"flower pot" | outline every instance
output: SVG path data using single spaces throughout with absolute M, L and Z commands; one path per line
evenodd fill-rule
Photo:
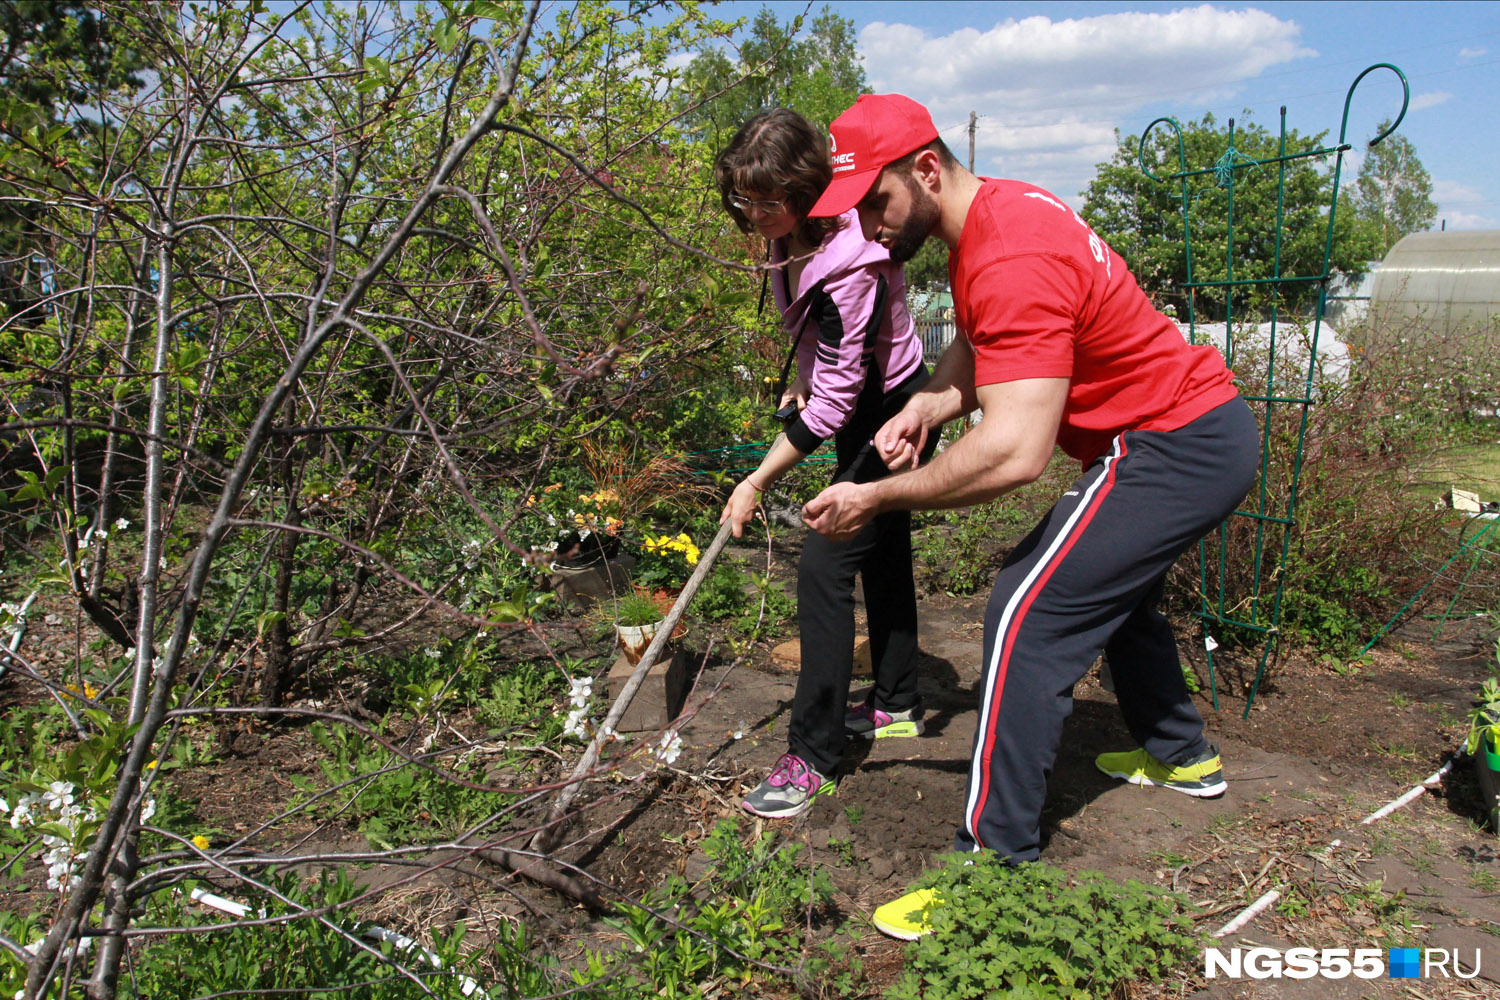
M 1491 719 L 1478 730 L 1479 744 L 1473 756 L 1482 798 L 1482 807 L 1492 831 L 1500 835 L 1500 720 Z
M 617 638 L 623 653 L 631 665 L 638 664 L 655 635 L 660 622 L 654 622 L 643 625 L 616 625 Z

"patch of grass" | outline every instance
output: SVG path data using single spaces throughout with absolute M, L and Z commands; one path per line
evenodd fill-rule
M 1420 468 L 1419 476 L 1422 481 L 1444 487 L 1455 487 L 1478 493 L 1483 500 L 1493 500 L 1500 496 L 1500 442 L 1461 445 L 1440 451 Z
M 1486 865 L 1471 865 L 1469 871 L 1467 879 L 1469 885 L 1480 892 L 1489 893 L 1500 892 L 1500 878 Z
M 1377 754 L 1404 760 L 1416 760 L 1419 755 L 1415 747 L 1394 743 L 1386 744 L 1373 737 L 1370 742 L 1371 749 Z
M 309 738 L 325 755 L 318 763 L 328 784 L 324 790 L 300 775 L 291 777 L 316 816 L 353 823 L 373 845 L 385 849 L 442 834 L 455 834 L 514 800 L 514 796 L 470 788 L 409 761 L 362 734 L 341 725 L 326 726 L 317 721 L 308 727 Z M 421 754 L 427 763 L 477 784 L 483 782 L 483 765 L 476 759 L 458 752 Z
M 1393 708 L 1402 709 L 1409 707 L 1412 703 L 1411 699 L 1403 693 L 1399 692 L 1394 692 L 1388 699 Z
M 1355 911 L 1367 913 L 1380 929 L 1388 944 L 1392 946 L 1403 946 L 1414 942 L 1414 931 L 1415 915 L 1407 902 L 1404 889 L 1390 894 L 1384 891 L 1382 880 L 1376 880 L 1365 885 L 1362 889 L 1345 895 L 1345 900 Z

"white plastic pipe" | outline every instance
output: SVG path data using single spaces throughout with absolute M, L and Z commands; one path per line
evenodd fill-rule
M 1281 895 L 1279 890 L 1271 890 L 1264 894 L 1213 934 L 1214 938 L 1222 938 L 1237 931 L 1251 921 L 1259 914 L 1279 900 Z
M 1361 825 L 1367 825 L 1386 816 L 1419 797 L 1425 792 L 1440 783 L 1442 778 L 1451 770 L 1459 758 L 1460 754 L 1456 754 L 1445 765 L 1432 775 L 1396 799 L 1387 804 L 1361 821 Z

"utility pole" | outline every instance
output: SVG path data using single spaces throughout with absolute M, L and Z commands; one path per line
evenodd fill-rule
M 971 173 L 974 171 L 975 155 L 975 140 L 977 114 L 972 110 L 969 115 L 968 126 L 968 168 Z

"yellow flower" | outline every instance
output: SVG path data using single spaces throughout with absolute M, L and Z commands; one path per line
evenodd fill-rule
M 192 844 L 200 850 L 206 850 L 210 847 L 210 842 L 208 838 L 200 834 L 201 835 L 194 835 L 191 839 Z
M 159 761 L 155 760 L 148 762 L 145 766 L 145 770 L 154 770 L 159 766 Z
M 608 533 L 612 535 L 617 534 L 624 527 L 624 522 L 620 519 L 609 515 L 606 519 L 606 529 Z

